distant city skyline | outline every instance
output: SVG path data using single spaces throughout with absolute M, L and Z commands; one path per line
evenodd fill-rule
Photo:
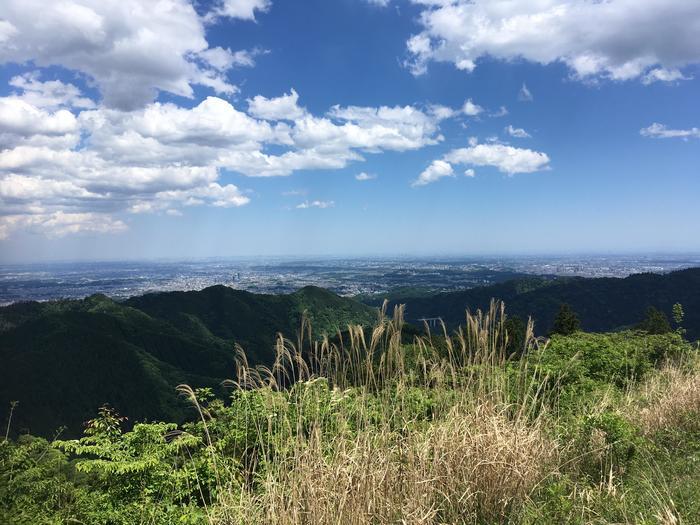
M 681 256 L 657 256 L 463 257 L 340 257 L 318 258 L 306 257 L 230 258 L 142 261 L 65 262 L 22 264 L 0 264 L 0 306 L 17 301 L 88 297 L 97 293 L 120 299 L 151 292 L 200 290 L 210 286 L 223 285 L 256 293 L 276 294 L 294 292 L 308 285 L 323 287 L 344 296 L 370 295 L 408 287 L 429 292 L 456 291 L 531 276 L 625 277 L 635 273 L 662 273 L 700 266 L 700 254 Z
M 568 0 L 313 0 L 292 3 L 278 0 L 164 0 L 153 4 L 132 0 L 71 0 L 48 4 L 39 0 L 7 0 L 0 5 L 0 263 L 60 260 L 131 260 L 271 256 L 455 256 L 700 253 L 700 38 L 700 3 L 683 0 L 611 0 L 603 3 Z

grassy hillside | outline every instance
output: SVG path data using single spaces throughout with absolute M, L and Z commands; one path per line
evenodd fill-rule
M 434 340 L 423 336 L 403 344 L 401 315 L 381 320 L 371 332 L 352 327 L 341 343 L 307 343 L 300 349 L 289 343 L 278 351 L 273 372 L 240 367 L 236 378 L 240 384 L 224 402 L 205 391 L 181 387 L 200 420 L 180 426 L 163 422 L 139 424 L 127 432 L 117 413 L 105 408 L 93 418 L 81 439 L 49 441 L 25 435 L 16 440 L 0 441 L 0 522 L 9 524 L 54 523 L 226 525 L 230 524 L 319 525 L 460 524 L 584 525 L 593 524 L 698 524 L 700 513 L 700 366 L 697 349 L 676 333 L 656 335 L 627 331 L 612 334 L 576 333 L 544 341 L 527 332 L 520 360 L 507 357 L 503 312 L 495 307 L 482 315 L 466 316 L 464 330 L 435 347 Z M 291 388 L 279 388 L 279 375 L 298 377 Z
M 185 418 L 185 405 L 173 394 L 176 384 L 185 383 L 218 389 L 222 380 L 235 374 L 233 345 L 237 342 L 248 350 L 251 363 L 272 363 L 274 338 L 278 332 L 296 333 L 304 311 L 329 333 L 350 323 L 370 324 L 376 316 L 371 308 L 317 288 L 306 288 L 290 295 L 256 295 L 219 286 L 196 292 L 150 294 L 119 303 L 99 295 L 80 300 L 17 304 L 0 309 L 0 421 L 5 419 L 10 400 L 20 401 L 15 416 L 15 429 L 25 428 L 38 435 L 51 436 L 60 426 L 66 426 L 66 435 L 76 435 L 97 406 L 107 402 L 136 421 L 159 418 L 180 422 Z
M 662 275 L 654 274 L 639 274 L 623 278 L 566 278 L 553 280 L 534 278 L 509 282 L 457 292 L 439 294 L 428 297 L 402 295 L 400 302 L 406 305 L 406 315 L 409 322 L 420 318 L 440 317 L 452 328 L 463 322 L 465 309 L 486 308 L 493 297 L 505 301 L 511 314 L 526 318 L 531 315 L 535 320 L 538 333 L 547 333 L 561 304 L 568 302 L 579 316 L 582 328 L 591 331 L 608 331 L 634 325 L 644 318 L 647 307 L 654 306 L 670 317 L 673 304 L 680 301 L 686 313 L 685 326 L 691 339 L 700 339 L 700 267 Z M 382 297 L 372 299 L 368 304 L 380 304 Z

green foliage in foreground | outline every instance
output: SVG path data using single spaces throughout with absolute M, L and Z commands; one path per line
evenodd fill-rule
M 119 415 L 106 406 L 87 426 L 82 439 L 51 442 L 27 435 L 0 443 L 0 523 L 7 524 L 194 524 L 215 522 L 227 494 L 255 494 L 265 489 L 261 482 L 278 458 L 287 457 L 300 436 L 352 437 L 361 432 L 390 432 L 400 436 L 413 432 L 429 432 L 437 416 L 456 403 L 456 390 L 436 385 L 385 384 L 381 389 L 335 388 L 323 377 L 279 391 L 264 388 L 234 391 L 226 402 L 213 398 L 211 389 L 194 391 L 203 413 L 200 421 L 181 426 L 171 423 L 140 423 L 124 433 Z M 535 349 L 528 357 L 532 366 L 524 370 L 516 360 L 488 373 L 510 375 L 524 374 L 541 379 L 547 432 L 556 440 L 568 444 L 561 465 L 537 486 L 525 504 L 510 509 L 504 522 L 533 524 L 642 523 L 674 523 L 664 520 L 663 509 L 683 518 L 681 523 L 700 523 L 700 426 L 691 423 L 647 435 L 626 410 L 640 382 L 656 376 L 659 365 L 670 360 L 692 368 L 696 351 L 676 333 L 653 336 L 636 332 L 594 334 L 578 332 L 568 336 L 555 336 L 546 348 Z M 417 353 L 416 347 L 406 346 L 406 354 Z M 686 415 L 691 422 L 700 414 L 691 412 Z M 324 452 L 331 458 L 335 451 Z
M 554 335 L 545 350 L 539 352 L 535 361 L 541 374 L 547 376 L 547 382 L 551 388 L 556 388 L 556 402 L 559 408 L 576 411 L 576 405 L 596 400 L 595 394 L 613 389 L 623 390 L 635 382 L 642 381 L 660 363 L 670 360 L 678 360 L 688 353 L 690 346 L 677 334 L 650 335 L 639 332 L 627 331 L 605 334 L 595 334 L 579 332 L 569 336 Z

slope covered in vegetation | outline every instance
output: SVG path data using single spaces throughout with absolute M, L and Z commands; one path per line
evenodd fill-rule
M 309 287 L 289 295 L 258 295 L 218 286 L 195 292 L 150 294 L 121 303 L 99 295 L 80 300 L 23 303 L 0 308 L 0 415 L 5 420 L 10 400 L 21 403 L 15 415 L 15 427 L 48 437 L 65 425 L 64 435 L 76 435 L 98 405 L 109 403 L 134 421 L 163 419 L 181 422 L 186 414 L 186 406 L 173 395 L 173 388 L 182 382 L 219 391 L 221 381 L 234 371 L 234 343 L 246 346 L 251 363 L 272 363 L 274 342 L 277 332 L 292 334 L 298 331 L 304 311 L 321 327 L 320 333 L 333 333 L 350 323 L 371 324 L 377 316 L 371 308 L 320 289 Z
M 511 314 L 525 319 L 529 316 L 534 318 L 541 333 L 548 333 L 561 303 L 568 303 L 578 315 L 583 329 L 597 332 L 614 330 L 635 325 L 643 319 L 649 305 L 658 308 L 670 318 L 674 303 L 681 302 L 687 313 L 685 321 L 688 337 L 694 340 L 700 338 L 700 296 L 697 292 L 700 288 L 700 267 L 663 274 L 636 274 L 623 279 L 617 278 L 565 278 L 553 279 L 535 278 L 516 280 L 489 286 L 427 296 L 420 294 L 413 296 L 404 291 L 398 301 L 390 301 L 390 307 L 400 302 L 406 305 L 407 319 L 412 322 L 422 318 L 441 317 L 452 329 L 463 322 L 465 309 L 473 310 L 486 308 L 493 297 L 505 301 Z M 384 298 L 380 295 L 370 299 L 364 298 L 366 304 L 380 305 Z
M 403 344 L 401 310 L 369 330 L 354 326 L 341 341 L 299 339 L 296 344 L 280 339 L 271 368 L 252 368 L 240 352 L 228 396 L 218 401 L 209 389 L 178 388 L 199 421 L 180 426 L 170 423 L 141 423 L 125 433 L 121 418 L 107 406 L 87 425 L 83 439 L 51 442 L 26 435 L 0 444 L 0 522 L 11 524 L 37 523 L 272 524 L 509 523 L 530 524 L 697 523 L 700 512 L 700 426 L 700 369 L 696 347 L 684 341 L 680 333 L 657 335 L 629 331 L 612 334 L 577 333 L 535 340 L 530 324 L 518 354 L 509 354 L 505 314 L 495 303 L 487 312 L 468 316 L 461 330 L 445 340 L 425 335 Z

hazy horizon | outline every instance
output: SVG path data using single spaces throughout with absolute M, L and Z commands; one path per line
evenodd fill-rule
M 509 252 L 459 253 L 455 252 L 413 253 L 353 253 L 265 254 L 181 256 L 156 256 L 150 257 L 138 256 L 115 258 L 71 258 L 6 260 L 0 258 L 0 266 L 13 266 L 82 263 L 86 264 L 117 263 L 134 263 L 143 262 L 147 263 L 170 262 L 226 261 L 287 260 L 309 261 L 320 260 L 403 260 L 427 260 L 438 262 L 442 259 L 449 260 L 534 259 L 540 258 L 563 259 L 571 257 L 580 257 L 586 259 L 628 258 L 632 259 L 685 258 L 700 258 L 700 251 L 626 251 L 594 252 L 590 251 L 548 252 Z

